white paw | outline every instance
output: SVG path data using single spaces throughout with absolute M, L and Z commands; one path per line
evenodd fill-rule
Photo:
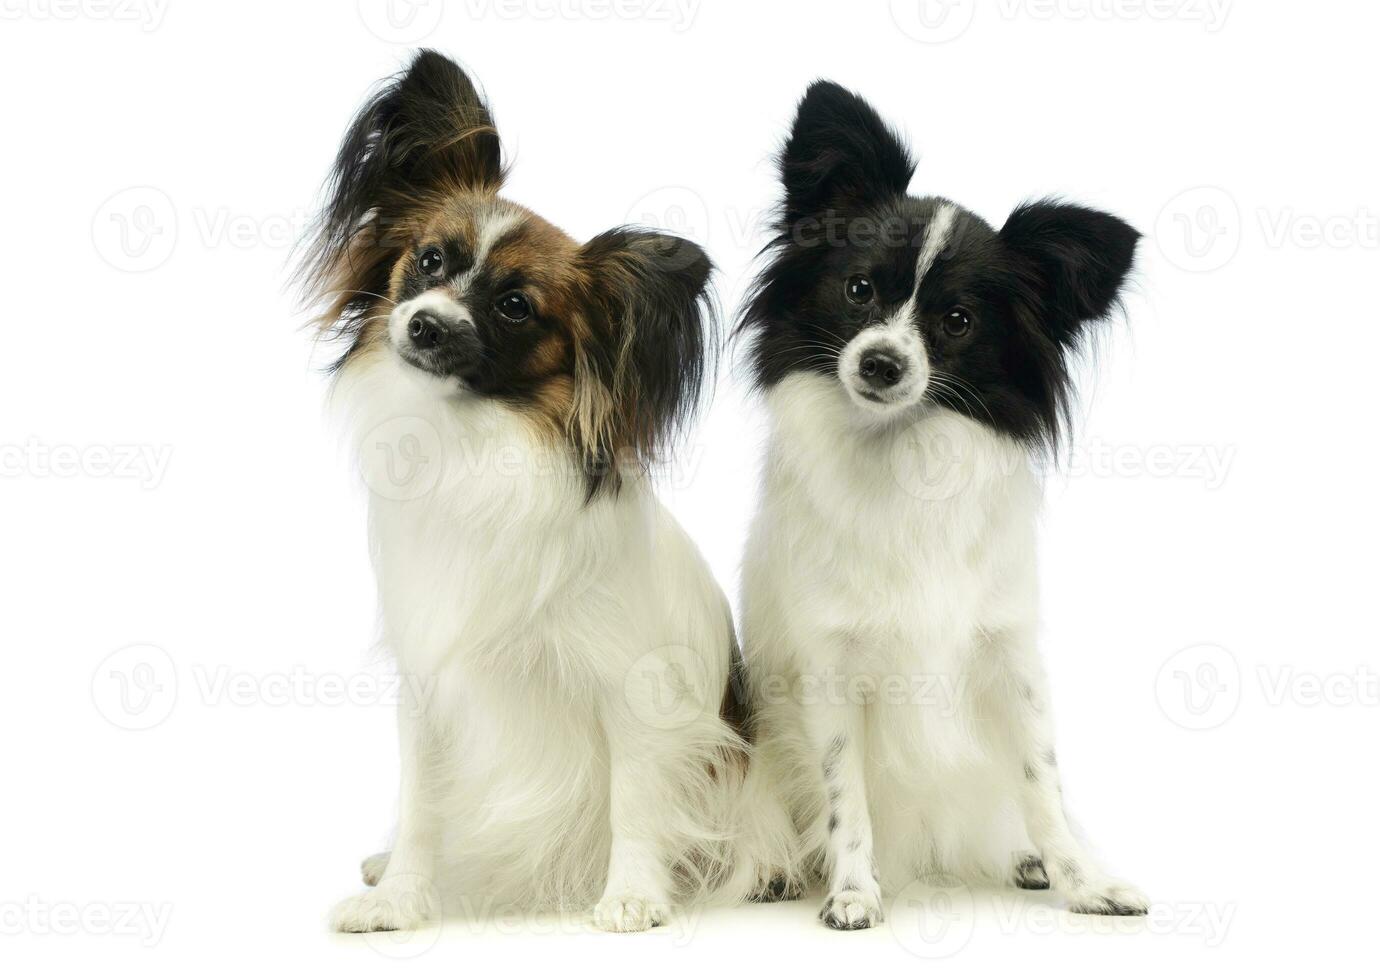
M 1149 900 L 1141 891 L 1130 884 L 1110 879 L 1105 879 L 1083 885 L 1068 895 L 1070 911 L 1082 914 L 1117 916 L 1142 916 L 1148 914 Z
M 382 852 L 367 857 L 361 864 L 361 870 L 363 882 L 370 887 L 376 886 L 382 878 L 392 852 Z
M 638 932 L 662 925 L 669 919 L 667 904 L 632 895 L 606 896 L 594 907 L 593 920 L 596 927 L 606 932 Z
M 829 895 L 818 917 L 830 928 L 847 931 L 865 929 L 881 923 L 884 919 L 879 896 L 856 890 L 842 890 Z
M 420 880 L 414 882 L 406 878 L 394 878 L 383 882 L 373 890 L 357 894 L 338 903 L 331 913 L 330 923 L 333 931 L 359 933 L 414 929 L 422 925 L 436 913 L 438 903 L 433 889 Z

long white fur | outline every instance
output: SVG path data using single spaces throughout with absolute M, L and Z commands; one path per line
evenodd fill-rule
M 744 565 L 743 621 L 746 661 L 757 703 L 761 744 L 747 790 L 760 808 L 782 801 L 804 829 L 804 848 L 827 876 L 828 896 L 821 915 L 840 928 L 864 928 L 882 920 L 882 896 L 930 872 L 1011 881 L 1034 845 L 1052 881 L 1075 909 L 1144 908 L 1143 896 L 1105 874 L 1070 830 L 1061 801 L 1044 673 L 1036 650 L 1037 602 L 1035 531 L 1041 491 L 1025 449 L 986 426 L 923 400 L 928 376 L 921 337 L 911 325 L 900 350 L 895 322 L 864 331 L 841 353 L 839 376 L 794 373 L 772 388 L 766 400 L 772 426 L 760 508 L 751 529 Z M 858 351 L 881 340 L 909 362 L 903 399 L 878 406 L 856 397 Z M 943 246 L 931 239 L 922 250 L 921 263 Z
M 663 922 L 672 904 L 727 888 L 734 858 L 739 740 L 719 715 L 734 640 L 728 605 L 694 546 L 638 474 L 629 474 L 619 495 L 585 500 L 585 486 L 569 454 L 549 446 L 522 415 L 415 369 L 386 347 L 351 359 L 332 396 L 356 441 L 362 466 L 383 466 L 386 460 L 362 442 L 382 424 L 405 424 L 436 435 L 442 472 L 428 493 L 409 501 L 370 495 L 370 528 L 381 603 L 383 640 L 425 698 L 400 710 L 402 766 L 398 832 L 393 852 L 366 861 L 365 876 L 378 887 L 343 901 L 332 914 L 335 928 L 347 931 L 407 928 L 441 914 L 498 914 L 549 906 L 593 907 L 596 926 L 628 932 Z M 374 487 L 389 475 L 365 472 Z

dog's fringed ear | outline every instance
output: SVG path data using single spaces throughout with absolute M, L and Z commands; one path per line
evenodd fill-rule
M 590 497 L 604 490 L 618 491 L 621 467 L 631 465 L 645 468 L 664 460 L 664 454 L 694 418 L 707 380 L 711 378 L 717 346 L 715 314 L 707 291 L 712 264 L 700 247 L 681 238 L 638 229 L 617 228 L 597 236 L 584 246 L 581 259 L 589 284 L 587 323 L 590 336 L 575 346 L 575 403 L 569 427 L 588 476 Z
M 471 80 L 457 64 L 433 50 L 420 50 L 405 71 L 387 80 L 359 111 L 346 132 L 326 186 L 326 203 L 303 263 L 304 282 L 311 296 L 329 302 L 321 324 L 348 333 L 368 312 L 373 300 L 364 293 L 386 294 L 390 269 L 399 249 L 408 247 L 413 230 L 408 219 L 440 197 L 466 190 L 497 191 L 503 180 L 500 142 L 489 109 Z
M 916 166 L 902 140 L 862 97 L 830 81 L 813 82 L 800 102 L 790 135 L 780 156 L 780 172 L 785 191 L 784 218 L 788 225 L 828 209 L 861 206 L 906 192 Z
M 1036 299 L 1034 313 L 1055 341 L 1065 348 L 1077 348 L 1083 337 L 1083 324 L 1106 317 L 1118 301 L 1124 283 L 1132 267 L 1140 233 L 1119 218 L 1099 211 L 1052 200 L 1023 205 L 1011 214 L 1000 233 L 1001 242 L 1020 259 Z

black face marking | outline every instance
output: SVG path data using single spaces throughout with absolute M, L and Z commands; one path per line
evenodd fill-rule
M 827 829 L 831 835 L 836 832 L 840 824 L 839 816 L 837 812 L 831 810 L 828 819 Z
M 477 269 L 470 276 L 463 294 L 455 298 L 467 312 L 467 320 L 447 323 L 446 347 L 420 365 L 439 374 L 458 376 L 472 391 L 521 405 L 530 400 L 554 374 L 570 371 L 572 352 L 555 334 L 555 325 L 529 302 L 522 307 L 525 315 L 517 319 L 500 307 L 500 301 L 513 294 L 511 283 L 522 281 L 520 275 Z M 420 296 L 434 288 L 449 300 L 453 296 L 453 277 L 441 286 L 419 272 L 406 277 L 400 301 Z M 544 359 L 537 355 L 542 344 L 550 344 L 557 354 Z M 444 357 L 450 347 L 455 348 L 455 357 Z
M 457 238 L 442 242 L 433 242 L 418 245 L 414 251 L 415 260 L 404 276 L 397 298 L 401 302 L 419 295 L 432 288 L 443 288 L 457 279 L 473 267 L 474 255 L 467 243 Z M 441 272 L 439 276 L 431 274 L 427 271 L 429 261 L 432 255 L 439 255 Z
M 928 229 L 947 200 L 906 196 L 913 165 L 906 148 L 863 99 L 831 83 L 817 83 L 807 92 L 780 160 L 784 197 L 767 267 L 758 279 L 737 329 L 747 337 L 756 385 L 768 389 L 797 372 L 837 378 L 839 350 L 862 330 L 895 315 L 913 294 L 916 303 L 908 324 L 921 337 L 933 372 L 949 381 L 929 386 L 927 399 L 1035 447 L 1054 447 L 1067 421 L 1072 393 L 1071 362 L 1085 342 L 1087 324 L 1106 316 L 1115 306 L 1132 264 L 1139 233 L 1112 215 L 1048 200 L 1019 207 L 999 230 L 957 207 L 949 241 L 917 284 L 917 264 Z M 869 288 L 853 288 L 861 278 Z

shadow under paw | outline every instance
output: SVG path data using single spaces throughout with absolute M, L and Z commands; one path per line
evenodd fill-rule
M 749 901 L 759 903 L 771 903 L 787 901 L 796 901 L 803 897 L 803 889 L 799 883 L 791 881 L 784 875 L 776 875 L 771 878 L 763 888 L 751 896 Z

